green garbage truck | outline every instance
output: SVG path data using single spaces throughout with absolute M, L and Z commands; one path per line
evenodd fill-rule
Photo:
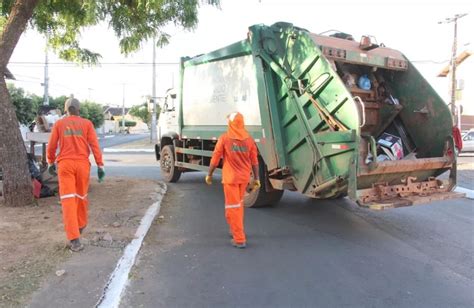
M 284 190 L 296 191 L 311 198 L 324 199 L 347 197 L 364 207 L 375 209 L 385 209 L 459 197 L 453 190 L 456 184 L 456 152 L 452 131 L 452 117 L 448 107 L 407 58 L 400 52 L 377 43 L 373 37 L 365 36 L 356 42 L 351 35 L 341 32 L 330 35 L 317 35 L 288 23 L 281 22 L 270 26 L 256 25 L 249 27 L 246 39 L 206 54 L 181 59 L 179 88 L 175 96 L 170 94 L 163 107 L 160 119 L 159 141 L 155 148 L 156 157 L 160 162 L 162 177 L 169 182 L 177 182 L 183 172 L 207 171 L 212 153 L 219 136 L 226 131 L 226 116 L 236 110 L 244 115 L 247 128 L 255 140 L 259 151 L 260 175 L 263 184 L 259 191 L 248 191 L 244 201 L 246 206 L 255 207 L 273 204 L 280 200 Z

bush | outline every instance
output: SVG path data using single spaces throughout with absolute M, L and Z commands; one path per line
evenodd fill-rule
M 43 98 L 34 94 L 26 93 L 22 88 L 16 87 L 12 84 L 8 84 L 8 88 L 16 113 L 19 122 L 23 124 L 28 124 L 34 120 L 43 103 Z M 80 115 L 82 117 L 90 120 L 93 124 L 95 128 L 102 126 L 105 120 L 102 106 L 94 102 L 85 101 L 81 102 Z M 64 104 L 68 97 L 66 96 L 60 96 L 55 98 L 51 97 L 49 98 L 49 109 L 57 109 L 64 110 Z M 136 125 L 137 124 L 131 125 L 132 127 Z
M 97 128 L 103 125 L 105 119 L 104 116 L 102 106 L 96 103 L 92 102 L 85 101 L 84 103 L 81 103 L 80 112 L 80 116 L 84 118 L 89 119 L 93 124 L 95 128 Z
M 137 122 L 133 121 L 128 121 L 126 120 L 124 124 L 125 124 L 125 127 L 135 127 L 137 124 Z M 122 127 L 122 122 L 120 119 L 119 124 L 119 126 Z

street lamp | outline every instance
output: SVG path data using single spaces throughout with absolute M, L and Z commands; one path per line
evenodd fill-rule
M 453 115 L 456 125 L 460 128 L 460 116 L 459 112 L 456 112 L 456 65 L 457 43 L 457 20 L 467 15 L 467 13 L 463 14 L 457 14 L 450 18 L 447 18 L 443 21 L 438 22 L 438 24 L 443 24 L 454 23 L 454 36 L 452 49 L 452 53 L 450 62 L 451 68 L 451 111 Z

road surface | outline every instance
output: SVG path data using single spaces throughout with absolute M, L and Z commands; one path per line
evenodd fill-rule
M 311 200 L 296 193 L 286 192 L 281 202 L 276 207 L 246 210 L 245 224 L 248 237 L 248 249 L 238 250 L 230 246 L 224 216 L 222 191 L 217 179 L 212 187 L 203 184 L 204 173 L 183 174 L 179 183 L 168 185 L 168 193 L 162 205 L 161 213 L 164 217 L 152 226 L 140 253 L 138 262 L 130 276 L 131 280 L 121 307 L 211 307 L 272 307 L 359 306 L 369 307 L 393 306 L 416 307 L 472 307 L 474 303 L 474 213 L 472 200 L 464 199 L 437 202 L 427 205 L 377 212 L 361 209 L 347 199 L 328 201 Z M 148 155 L 134 155 L 135 162 L 123 167 L 120 156 L 113 157 L 107 168 L 108 175 L 160 178 L 158 164 Z
M 119 134 L 115 135 L 105 135 L 99 136 L 99 142 L 101 149 L 128 143 L 142 139 L 149 138 L 149 134 L 129 134 L 121 135 L 123 134 Z

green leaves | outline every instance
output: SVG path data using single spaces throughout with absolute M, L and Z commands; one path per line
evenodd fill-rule
M 0 16 L 0 33 L 3 32 L 3 29 L 7 19 L 5 18 L 7 17 Z
M 219 6 L 219 0 L 200 1 L 196 0 L 70 0 L 42 0 L 38 5 L 30 22 L 30 26 L 46 36 L 52 49 L 57 52 L 62 59 L 81 63 L 96 64 L 100 59 L 100 55 L 90 50 L 82 48 L 79 43 L 81 30 L 105 21 L 115 33 L 119 41 L 120 50 L 124 54 L 131 54 L 140 48 L 142 43 L 153 38 L 157 38 L 157 46 L 162 47 L 168 44 L 171 36 L 164 32 L 164 27 L 170 24 L 187 29 L 194 29 L 198 22 L 198 9 L 201 4 Z M 13 0 L 2 0 L 0 4 L 0 32 L 2 28 L 2 19 L 9 15 Z
M 149 111 L 147 103 L 142 103 L 144 104 L 138 105 L 132 106 L 132 107 L 129 112 L 129 114 L 135 117 L 140 119 L 150 127 L 151 125 L 152 112 Z M 157 120 L 159 117 L 161 109 L 159 105 L 157 103 L 157 111 L 156 109 L 157 116 Z
M 23 124 L 31 123 L 35 118 L 39 110 L 43 103 L 43 98 L 33 94 L 26 93 L 22 88 L 16 87 L 12 84 L 8 84 L 8 88 L 15 111 L 19 122 Z M 95 128 L 99 127 L 103 124 L 105 119 L 104 117 L 102 105 L 94 102 L 85 101 L 81 103 L 80 114 L 81 117 L 88 119 L 93 123 Z M 64 102 L 69 98 L 65 95 L 54 98 L 50 96 L 49 103 L 49 107 L 56 109 L 64 110 Z
M 22 124 L 27 124 L 33 121 L 36 115 L 39 106 L 41 101 L 41 98 L 30 95 L 25 93 L 25 92 L 22 88 L 18 88 L 11 84 L 8 84 L 8 88 L 10 95 L 18 120 Z
M 98 104 L 93 102 L 86 101 L 82 103 L 81 102 L 80 112 L 80 116 L 84 118 L 89 119 L 93 124 L 95 128 L 97 128 L 101 126 L 104 122 L 104 117 L 103 110 L 102 106 Z

